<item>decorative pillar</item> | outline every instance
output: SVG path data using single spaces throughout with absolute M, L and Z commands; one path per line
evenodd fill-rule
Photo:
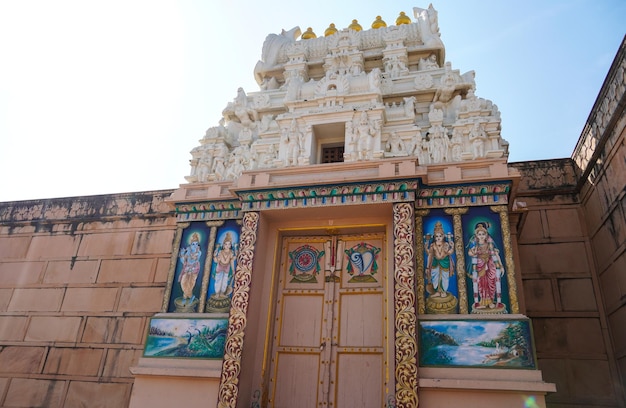
M 218 396 L 218 408 L 235 408 L 238 396 L 238 385 L 241 368 L 241 360 L 244 336 L 247 320 L 247 313 L 253 261 L 258 228 L 259 212 L 248 212 L 244 214 L 240 240 L 240 248 L 237 260 L 234 285 L 229 318 L 229 322 L 224 354 L 224 358 Z
M 394 227 L 394 297 L 395 319 L 395 359 L 396 407 L 401 408 L 416 408 L 418 404 L 418 379 L 415 305 L 416 301 L 415 282 L 415 251 L 414 210 L 413 203 L 398 203 L 393 205 Z

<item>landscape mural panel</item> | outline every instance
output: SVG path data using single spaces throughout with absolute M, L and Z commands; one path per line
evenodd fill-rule
M 420 366 L 449 367 L 472 367 L 515 368 L 536 369 L 536 364 L 530 322 L 527 318 L 514 320 L 455 320 L 423 321 L 419 322 L 419 336 Z
M 226 336 L 228 327 L 228 318 L 168 318 L 156 317 L 151 319 L 143 356 L 148 357 L 165 357 L 186 358 L 223 359 Z

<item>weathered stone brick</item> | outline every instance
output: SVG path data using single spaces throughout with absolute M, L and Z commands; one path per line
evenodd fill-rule
M 155 275 L 154 280 L 155 283 L 166 283 L 169 273 L 170 268 L 171 258 L 159 258 L 158 261 Z
M 116 331 L 113 340 L 114 343 L 141 344 L 143 343 L 143 336 L 145 332 L 145 318 L 133 317 L 126 318 L 121 318 L 119 324 L 123 325 L 121 331 Z
M 80 238 L 78 236 L 66 235 L 49 235 L 45 236 L 33 236 L 27 255 L 28 259 L 34 259 L 32 260 L 43 259 L 66 258 L 76 255 L 76 248 Z
M 626 325 L 622 322 L 626 322 L 626 308 L 622 307 L 614 313 L 610 315 L 608 320 L 611 331 L 613 342 L 616 346 L 617 353 L 623 356 L 626 349 Z
M 49 289 L 16 289 L 14 292 L 8 307 L 8 311 L 59 311 L 65 290 L 60 288 L 56 289 L 51 288 Z
M 609 313 L 611 312 L 613 308 L 620 304 L 621 300 L 626 297 L 626 253 L 624 253 L 600 275 L 600 280 L 605 304 Z
M 572 389 L 572 397 L 582 398 L 588 400 L 614 399 L 614 389 L 611 380 L 610 371 L 607 360 L 576 360 L 572 359 L 567 362 L 567 376 L 569 384 L 577 384 Z M 586 380 L 581 381 L 582 377 Z
M 6 398 L 4 406 L 9 407 L 29 407 L 54 408 L 63 406 L 62 401 L 63 391 L 66 385 L 66 381 L 42 380 L 19 378 L 14 378 L 11 382 Z
M 606 223 L 599 228 L 597 232 L 592 238 L 592 246 L 595 257 L 598 261 L 598 267 L 603 268 L 607 267 L 607 261 L 612 258 L 616 248 L 615 238 Z
M 82 407 L 105 408 L 116 408 L 128 406 L 130 390 L 130 384 L 118 383 L 104 383 L 88 382 L 72 381 L 69 387 L 65 403 L 65 407 Z
M 570 243 L 547 244 L 531 245 L 520 245 L 519 249 L 521 265 L 525 273 L 571 273 L 585 274 L 589 273 L 589 268 L 586 249 L 584 243 L 580 242 L 574 242 Z
M 124 259 L 122 260 L 103 260 L 101 265 L 97 280 L 99 283 L 112 282 L 149 282 L 154 262 L 154 259 Z
M 10 380 L 9 378 L 0 378 L 0 395 L 4 395 Z
M 566 238 L 582 237 L 582 231 L 578 211 L 577 209 L 563 208 L 562 209 L 550 210 L 546 211 L 547 220 L 550 238 L 561 238 L 568 237 Z
M 160 231 L 145 231 L 137 232 L 134 242 L 132 253 L 135 254 L 154 254 L 171 253 L 175 232 L 174 230 L 162 230 Z
M 597 311 L 597 305 L 592 283 L 591 279 L 559 279 L 559 288 L 562 307 L 564 311 Z
M 113 311 L 118 290 L 117 288 L 68 288 L 64 298 L 61 310 L 64 311 L 83 311 L 87 312 L 92 311 L 100 311 L 102 312 Z
M 88 317 L 85 326 L 81 341 L 85 343 L 108 343 L 114 330 L 116 318 L 100 317 Z
M 528 279 L 523 281 L 523 286 L 527 311 L 555 311 L 555 304 L 552 289 L 551 280 L 545 279 Z
M 125 378 L 132 377 L 129 368 L 132 366 L 136 365 L 143 352 L 142 350 L 132 350 L 108 349 L 104 369 L 103 376 L 108 377 Z
M 27 341 L 71 342 L 77 341 L 78 332 L 82 318 L 78 317 L 37 316 L 36 316 L 31 319 L 25 339 Z
M 534 318 L 533 323 L 537 352 L 542 353 L 556 353 L 560 354 L 567 353 L 571 355 L 590 354 L 603 355 L 605 352 L 601 327 L 598 319 L 590 318 Z
M 520 242 L 533 242 L 544 238 L 543 234 L 543 230 L 540 210 L 532 210 L 528 212 L 524 222 L 523 227 L 520 232 Z
M 133 312 L 141 312 L 152 313 L 160 311 L 163 302 L 164 288 L 123 288 L 118 309 L 118 311 Z
M 78 375 L 83 376 L 97 376 L 104 350 L 103 349 L 83 348 L 51 348 L 48 354 L 43 371 L 46 374 Z
M 101 256 L 124 255 L 129 255 L 134 233 L 130 232 L 116 232 L 114 233 L 101 233 L 85 234 L 83 237 L 78 250 L 78 256 L 82 257 L 85 256 Z
M 40 281 L 43 270 L 45 266 L 45 262 L 2 262 L 0 265 L 0 285 L 6 285 L 14 287 L 18 287 L 36 283 Z
M 59 261 L 49 262 L 43 279 L 44 283 L 59 283 L 63 284 L 80 283 L 93 283 L 96 281 L 98 261 L 92 260 L 81 260 L 73 262 L 68 260 L 69 261 Z
M 0 341 L 19 341 L 23 340 L 28 319 L 24 316 L 2 316 L 0 319 Z
M 0 259 L 21 259 L 25 258 L 31 239 L 31 237 L 19 236 L 14 236 L 10 237 L 0 237 Z
M 13 289 L 0 289 L 0 312 L 6 311 L 12 295 L 13 291 Z
M 41 370 L 39 368 L 46 350 L 44 347 L 8 346 L 7 346 L 0 350 L 0 373 L 37 373 Z

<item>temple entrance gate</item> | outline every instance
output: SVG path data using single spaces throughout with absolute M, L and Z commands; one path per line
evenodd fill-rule
M 385 233 L 375 233 L 340 235 L 288 236 L 282 239 L 279 266 L 270 362 L 269 407 L 353 407 L 383 406 L 389 374 L 389 355 L 385 347 L 387 340 L 387 279 L 385 253 Z

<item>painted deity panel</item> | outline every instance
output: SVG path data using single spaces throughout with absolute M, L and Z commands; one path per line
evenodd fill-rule
M 212 262 L 206 307 L 206 312 L 228 313 L 230 308 L 239 242 L 241 227 L 235 220 L 225 222 L 218 230 L 212 258 Z
M 210 359 L 223 359 L 228 323 L 228 318 L 166 318 L 156 317 L 151 319 L 143 356 L 148 357 L 168 357 Z
M 425 282 L 423 295 L 426 301 L 426 312 L 438 314 L 458 313 L 459 297 L 457 262 L 455 250 L 455 240 L 452 216 L 447 215 L 441 210 L 433 210 L 423 221 L 424 276 Z
M 470 313 L 487 314 L 499 314 L 511 312 L 509 289 L 507 278 L 507 269 L 504 262 L 505 256 L 505 249 L 503 245 L 501 225 L 499 215 L 493 212 L 487 207 L 473 207 L 462 217 L 464 236 L 466 273 L 469 308 Z
M 202 284 L 207 256 L 207 250 L 210 237 L 210 228 L 203 222 L 192 222 L 188 227 L 183 230 L 177 257 L 173 282 L 167 311 L 170 312 L 197 312 L 201 296 Z
M 419 321 L 420 359 L 420 366 L 425 367 L 474 367 L 528 369 L 536 369 L 536 364 L 530 322 L 527 318 L 517 320 L 459 320 Z

